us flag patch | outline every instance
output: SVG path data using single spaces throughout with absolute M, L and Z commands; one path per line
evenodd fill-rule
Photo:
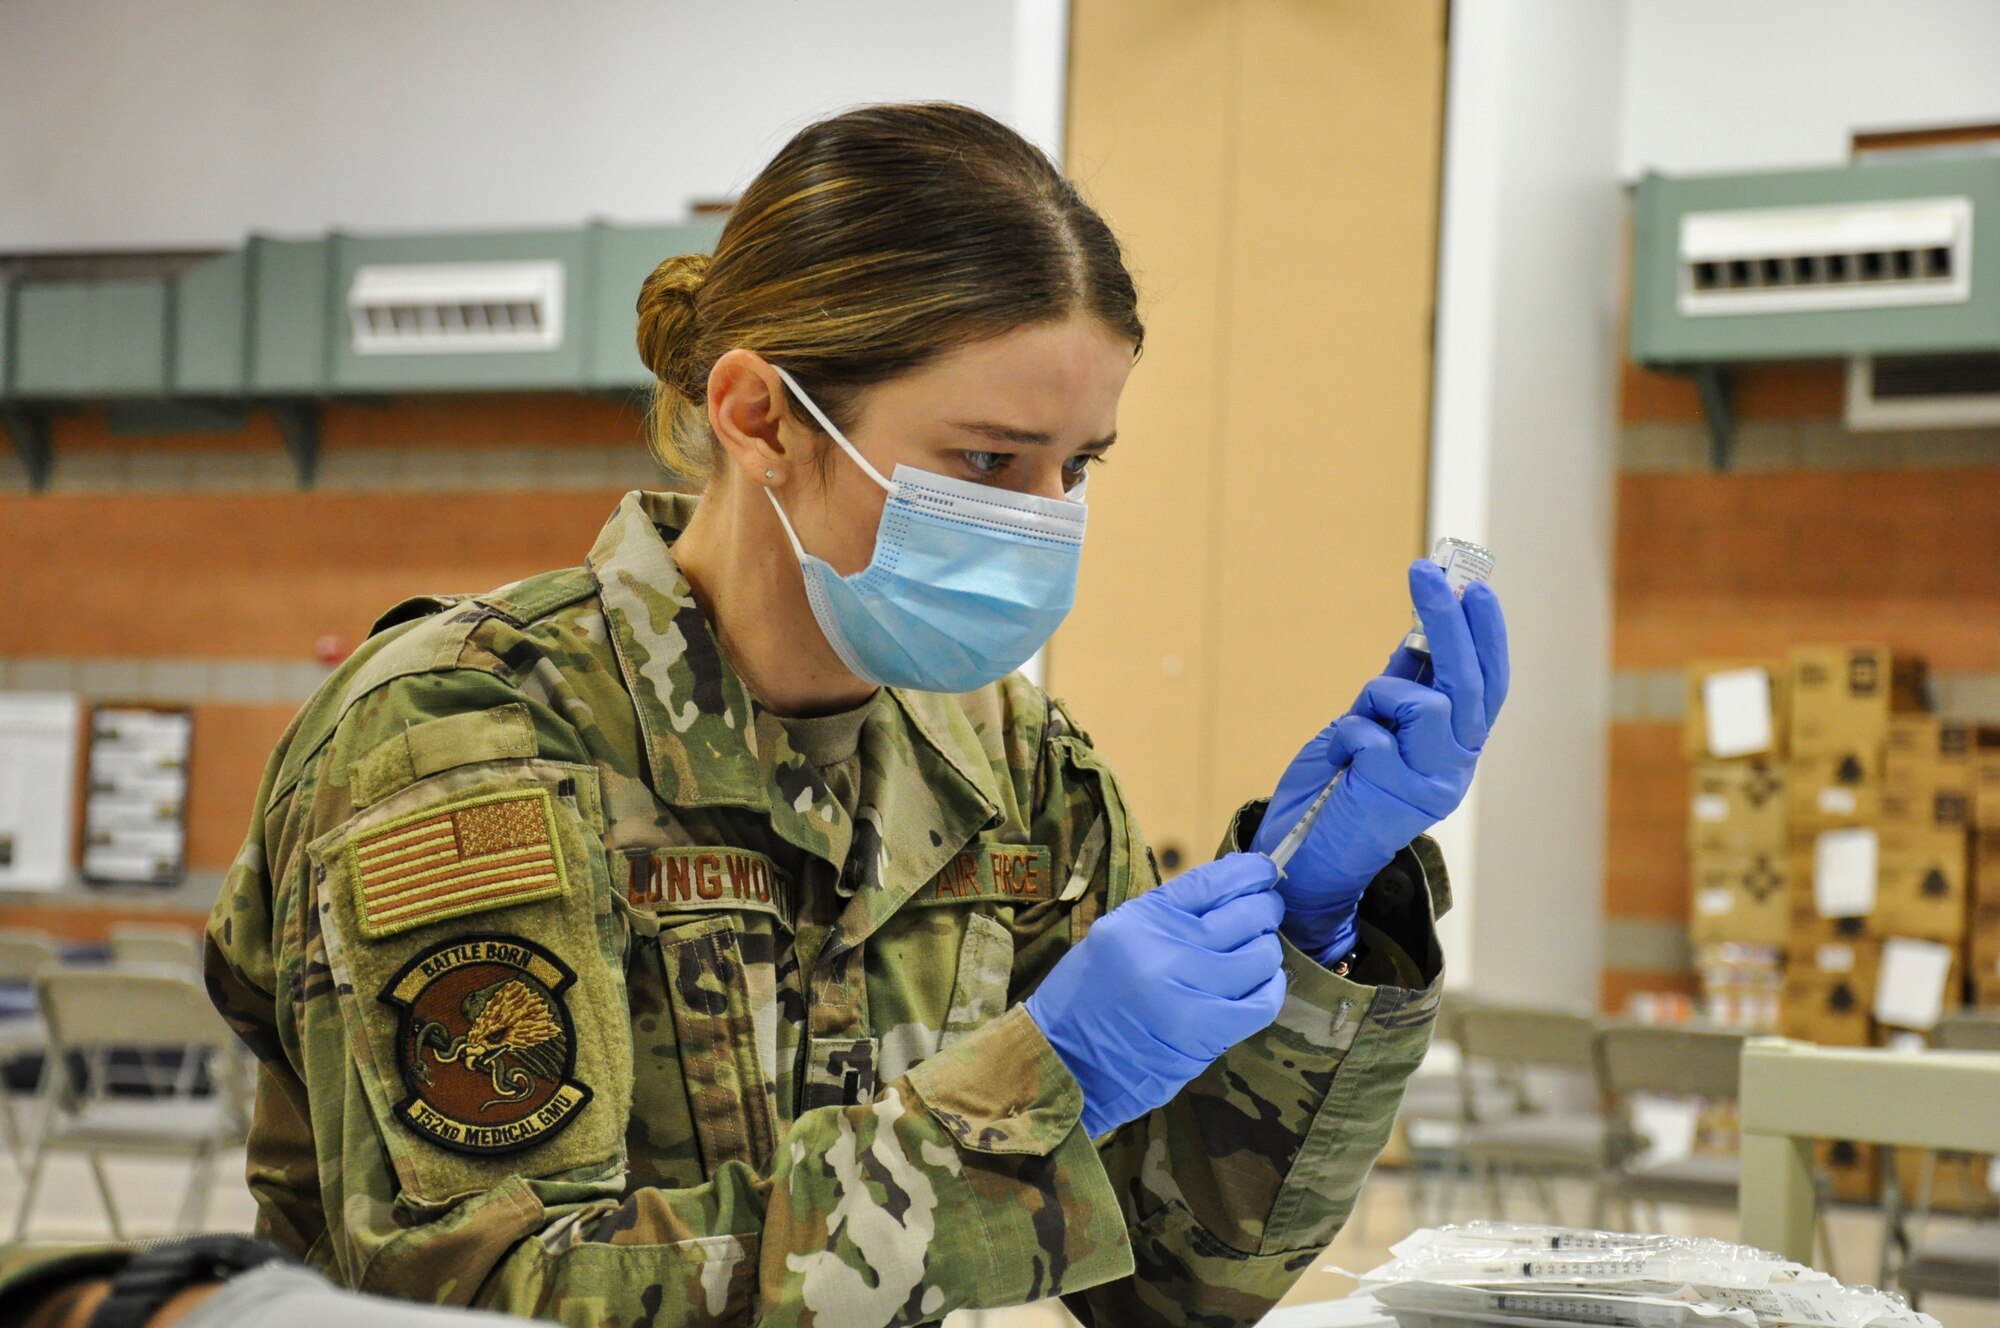
M 361 933 L 369 939 L 383 937 L 440 920 L 560 895 L 568 882 L 556 828 L 551 793 L 542 787 L 468 797 L 407 815 L 356 837 L 347 848 L 350 879 L 354 882 Z

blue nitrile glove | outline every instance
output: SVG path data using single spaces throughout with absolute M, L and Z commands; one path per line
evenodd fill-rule
M 1496 594 L 1484 583 L 1469 584 L 1460 603 L 1437 565 L 1421 559 L 1410 567 L 1410 594 L 1431 646 L 1430 656 L 1398 647 L 1382 675 L 1367 683 L 1351 710 L 1308 742 L 1284 772 L 1251 846 L 1256 853 L 1272 851 L 1338 771 L 1347 772 L 1289 863 L 1279 889 L 1288 906 L 1282 933 L 1322 963 L 1335 963 L 1355 947 L 1355 913 L 1365 888 L 1404 846 L 1457 808 L 1470 784 L 1477 759 L 1504 700 L 1510 680 L 1505 624 Z
M 1272 888 L 1278 871 L 1266 857 L 1238 852 L 1204 864 L 1118 906 L 1098 920 L 1024 1001 L 1027 1011 L 1084 1090 L 1083 1127 L 1092 1138 L 1163 1105 L 1232 1045 L 1272 1023 L 1285 995 L 1281 945 L 1275 933 L 1286 907 Z

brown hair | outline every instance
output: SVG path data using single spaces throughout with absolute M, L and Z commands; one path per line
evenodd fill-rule
M 814 123 L 796 134 L 759 174 L 732 210 L 713 254 L 687 254 L 665 259 L 642 286 L 638 299 L 638 352 L 657 377 L 652 416 L 652 450 L 669 469 L 694 477 L 708 474 L 714 445 L 707 417 L 707 378 L 721 353 L 745 346 L 784 367 L 844 431 L 857 393 L 959 346 L 1083 309 L 1138 346 L 1144 343 L 1135 287 L 1112 231 L 1044 153 L 994 118 L 963 105 L 936 102 L 866 106 Z

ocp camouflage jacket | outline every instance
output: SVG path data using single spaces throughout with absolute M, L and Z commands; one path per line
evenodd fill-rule
M 1274 1026 L 1234 1047 L 1168 1105 L 1093 1142 L 1079 1127 L 1080 1089 L 1018 1003 L 1100 914 L 1160 879 L 1113 777 L 1060 707 L 1018 676 L 962 697 L 888 689 L 877 696 L 860 739 L 867 798 L 851 818 L 732 671 L 668 550 L 694 500 L 638 491 L 625 498 L 581 567 L 536 576 L 489 594 L 416 600 L 393 611 L 296 717 L 269 761 L 250 831 L 207 928 L 207 974 L 218 1005 L 261 1062 L 248 1170 L 263 1233 L 352 1288 L 589 1324 L 907 1324 L 1060 1294 L 1087 1324 L 1250 1324 L 1282 1295 L 1342 1225 L 1430 1038 L 1442 966 L 1431 921 L 1449 897 L 1430 841 L 1416 842 L 1369 887 L 1360 928 L 1371 957 L 1347 980 L 1286 945 L 1289 994 Z M 1224 844 L 1246 844 L 1263 809 L 1252 803 Z

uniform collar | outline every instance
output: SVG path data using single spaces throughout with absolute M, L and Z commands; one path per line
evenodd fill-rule
M 637 715 L 654 793 L 670 806 L 733 806 L 765 815 L 776 835 L 842 870 L 841 891 L 855 894 L 839 924 L 850 942 L 871 931 L 978 833 L 1002 821 L 1002 798 L 991 762 L 963 709 L 949 696 L 890 688 L 891 705 L 876 705 L 862 733 L 861 759 L 875 767 L 872 806 L 863 806 L 861 827 L 839 806 L 818 773 L 792 745 L 781 721 L 752 697 L 727 661 L 669 547 L 695 512 L 695 496 L 634 490 L 626 495 L 597 538 L 587 562 L 600 587 L 609 636 Z

